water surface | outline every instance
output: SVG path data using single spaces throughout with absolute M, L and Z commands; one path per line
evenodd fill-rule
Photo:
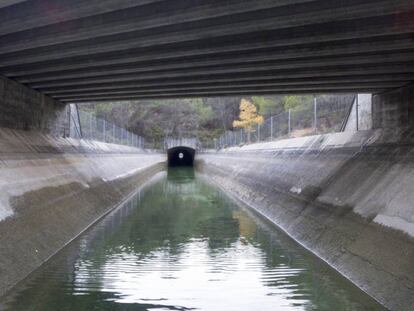
M 239 206 L 218 189 L 195 177 L 191 169 L 177 168 L 157 176 L 150 185 L 141 190 L 132 198 L 82 235 L 25 280 L 1 300 L 1 310 L 78 311 L 101 310 L 105 311 L 178 310 L 238 311 L 355 310 L 384 310 L 378 304 L 318 259 L 314 257 L 268 223 L 255 215 L 247 209 Z

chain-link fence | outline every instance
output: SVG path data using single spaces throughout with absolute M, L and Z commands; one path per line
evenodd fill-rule
M 340 131 L 350 112 L 354 99 L 347 102 L 327 101 L 319 102 L 315 97 L 314 102 L 299 108 L 292 109 L 266 119 L 263 124 L 254 126 L 250 131 L 244 129 L 227 131 L 217 139 L 204 145 L 204 149 L 211 148 L 217 149 L 232 146 L 240 146 L 246 144 L 264 141 L 270 141 L 290 137 L 299 137 L 308 135 L 335 132 Z
M 70 138 L 84 139 L 124 145 L 140 148 L 145 148 L 145 140 L 144 138 L 114 124 L 103 119 L 97 118 L 91 113 L 80 110 L 78 110 L 76 105 L 70 104 Z

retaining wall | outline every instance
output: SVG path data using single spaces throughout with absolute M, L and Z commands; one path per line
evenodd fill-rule
M 42 132 L 56 136 L 66 136 L 69 134 L 68 111 L 65 104 L 59 102 L 48 96 L 10 79 L 0 76 L 0 128 L 6 128 L 41 131 Z
M 9 288 L 22 279 L 94 222 L 118 205 L 154 174 L 164 168 L 165 156 L 125 146 L 51 137 L 40 133 L 5 129 L 0 129 L 0 295 L 4 294 Z
M 340 133 L 291 139 L 231 148 L 217 152 L 199 154 L 196 161 L 198 170 L 223 188 L 228 193 L 247 204 L 279 226 L 297 241 L 323 259 L 380 302 L 392 310 L 411 310 L 414 303 L 414 160 L 413 130 L 400 129 L 391 131 L 379 130 Z
M 372 104 L 373 128 L 395 128 L 403 126 L 409 126 L 413 127 L 414 123 L 414 83 L 410 84 L 398 89 L 394 89 L 383 93 L 373 95 L 372 100 Z

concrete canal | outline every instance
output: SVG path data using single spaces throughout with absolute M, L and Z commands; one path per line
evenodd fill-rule
M 180 167 L 159 173 L 124 204 L 112 212 L 72 242 L 4 296 L 1 302 L 0 310 L 41 310 L 45 311 L 68 310 L 221 310 L 261 310 L 382 310 L 381 306 L 315 256 L 311 254 L 265 220 L 231 199 L 219 189 L 211 185 L 191 169 Z

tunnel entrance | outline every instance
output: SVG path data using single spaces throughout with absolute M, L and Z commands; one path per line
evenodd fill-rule
M 168 166 L 172 167 L 175 166 L 193 166 L 195 154 L 195 150 L 192 148 L 181 146 L 180 146 L 168 149 L 167 153 L 168 157 Z

